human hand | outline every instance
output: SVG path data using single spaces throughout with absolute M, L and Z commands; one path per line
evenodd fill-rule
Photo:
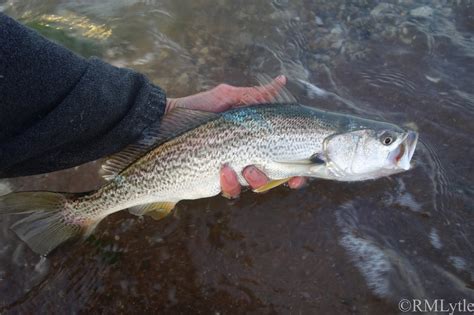
M 236 172 L 230 167 L 225 165 L 221 168 L 220 175 L 220 182 L 223 196 L 230 199 L 236 198 L 240 195 L 241 187 Z M 261 187 L 267 184 L 271 180 L 263 172 L 256 167 L 252 165 L 245 167 L 242 173 L 243 177 L 244 177 L 252 189 L 256 189 Z M 306 178 L 302 177 L 292 177 L 287 183 L 290 188 L 295 189 L 300 188 L 306 184 Z
M 250 87 L 236 87 L 225 84 L 221 84 L 210 90 L 193 95 L 181 98 L 167 99 L 166 113 L 174 108 L 178 107 L 211 112 L 222 112 L 237 107 L 271 102 L 277 96 L 281 89 L 286 83 L 286 76 L 280 75 L 267 85 Z M 230 198 L 234 198 L 238 197 L 241 191 L 241 187 L 236 172 L 230 167 L 226 165 L 222 167 L 220 174 L 220 180 L 223 196 Z M 268 183 L 270 180 L 263 172 L 253 165 L 247 167 L 243 170 L 242 174 L 252 189 L 256 189 Z M 306 181 L 304 177 L 293 177 L 288 182 L 288 186 L 295 189 L 303 186 Z
M 286 78 L 283 74 L 274 79 L 271 83 L 263 86 L 245 87 L 236 87 L 226 84 L 221 84 L 208 91 L 198 93 L 193 95 L 180 98 L 168 98 L 165 113 L 167 113 L 177 107 L 219 113 L 234 108 L 242 106 L 253 105 L 261 103 L 269 103 L 277 96 L 281 89 L 286 83 Z

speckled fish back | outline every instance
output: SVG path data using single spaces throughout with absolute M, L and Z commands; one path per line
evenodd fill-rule
M 195 199 L 213 196 L 220 192 L 219 172 L 223 164 L 230 165 L 239 175 L 240 182 L 245 185 L 245 181 L 240 174 L 246 165 L 255 165 L 265 172 L 272 180 L 300 174 L 286 170 L 276 169 L 271 165 L 275 161 L 282 161 L 305 159 L 321 149 L 323 139 L 337 128 L 336 122 L 324 118 L 324 112 L 313 111 L 295 104 L 280 105 L 256 106 L 238 109 L 221 114 L 217 118 L 179 136 L 153 149 L 122 172 L 109 184 L 105 186 L 94 195 L 88 196 L 89 201 L 94 200 L 101 205 L 95 209 L 101 208 L 110 213 L 135 205 L 160 201 L 175 202 L 186 199 Z

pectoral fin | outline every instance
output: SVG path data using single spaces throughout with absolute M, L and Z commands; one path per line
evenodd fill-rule
M 317 177 L 326 173 L 327 167 L 327 163 L 324 158 L 321 154 L 313 154 L 310 158 L 306 159 L 294 160 L 282 160 L 274 161 L 270 168 L 275 169 L 286 175 L 292 174 L 292 176 L 304 176 Z
M 151 217 L 156 220 L 160 220 L 169 214 L 174 208 L 176 204 L 175 202 L 159 202 L 155 203 L 151 203 L 137 206 L 129 208 L 130 213 L 138 216 L 147 215 Z
M 326 162 L 324 158 L 322 153 L 319 152 L 312 155 L 307 159 L 293 160 L 283 160 L 275 161 L 278 163 L 292 165 L 324 165 Z
M 259 193 L 265 192 L 269 190 L 285 183 L 291 179 L 289 178 L 284 178 L 286 179 L 273 180 L 262 186 L 258 188 L 253 190 L 254 192 Z

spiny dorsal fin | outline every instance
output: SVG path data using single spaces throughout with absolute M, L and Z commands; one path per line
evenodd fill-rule
M 128 146 L 122 151 L 110 156 L 102 166 L 102 177 L 107 180 L 113 179 L 124 169 L 151 150 L 169 140 L 218 117 L 218 114 L 208 112 L 193 110 L 182 108 L 175 108 L 163 117 L 161 123 L 153 125 L 146 129 L 140 139 L 135 143 Z
M 295 103 L 297 102 L 295 97 L 283 86 L 277 86 L 279 87 L 274 87 L 279 91 L 277 95 L 275 95 L 274 100 L 270 103 Z M 274 80 L 270 77 L 267 75 L 261 74 L 257 74 L 256 78 L 258 82 L 261 86 L 260 88 L 267 86 L 271 87 L 275 85 Z

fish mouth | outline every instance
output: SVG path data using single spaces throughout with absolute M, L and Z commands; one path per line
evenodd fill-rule
M 397 148 L 390 154 L 390 158 L 397 167 L 404 170 L 409 170 L 411 166 L 410 162 L 413 156 L 416 146 L 418 138 L 418 134 L 413 131 L 409 131 L 403 140 Z

